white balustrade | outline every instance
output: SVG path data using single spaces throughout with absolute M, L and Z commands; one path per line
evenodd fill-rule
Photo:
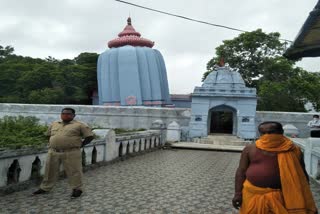
M 93 141 L 82 149 L 85 155 L 84 157 L 85 165 L 89 165 L 101 162 L 106 162 L 114 160 L 122 156 L 125 156 L 131 153 L 135 153 L 142 152 L 147 149 L 150 149 L 150 142 L 151 144 L 151 148 L 162 145 L 161 138 L 161 131 L 157 130 L 151 130 L 132 133 L 116 136 L 113 130 L 109 129 L 104 130 L 100 129 L 94 132 L 99 139 Z M 44 168 L 47 156 L 47 147 L 40 150 L 31 149 L 17 150 L 10 150 L 0 151 L 0 188 L 13 184 L 17 184 L 29 180 L 36 175 L 41 176 L 44 174 Z M 122 145 L 122 149 L 120 152 L 120 145 Z
M 306 168 L 306 170 L 310 176 L 318 181 L 320 177 L 320 138 L 303 138 L 305 139 L 297 138 L 291 138 L 295 144 L 299 146 L 303 151 L 304 155 L 304 160 Z

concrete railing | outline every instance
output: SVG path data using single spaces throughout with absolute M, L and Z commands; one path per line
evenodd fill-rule
M 46 162 L 47 154 L 47 148 L 37 150 L 33 149 L 13 150 L 15 151 L 7 150 L 0 153 L 0 187 L 25 181 L 32 179 L 37 179 L 44 174 L 44 167 Z M 82 149 L 83 165 L 87 165 L 98 162 L 104 161 L 105 157 L 106 143 L 102 140 L 97 140 L 88 145 Z
M 291 138 L 291 140 L 303 150 L 306 169 L 306 170 L 311 177 L 319 181 L 320 179 L 320 138 L 303 138 L 305 139 L 299 138 Z
M 108 129 L 106 130 L 99 130 L 98 136 L 100 136 L 100 139 L 94 141 L 82 149 L 82 163 L 84 166 L 111 161 L 125 156 L 131 153 L 139 153 L 163 145 L 163 141 L 161 138 L 161 131 L 157 130 L 151 130 L 116 136 L 113 130 Z M 47 148 L 39 149 L 38 150 L 32 149 L 0 151 L 0 188 L 34 179 L 39 179 L 44 173 L 44 168 L 47 156 Z
M 110 155 L 110 157 L 122 157 L 128 154 L 132 153 L 136 153 L 144 151 L 161 146 L 163 143 L 161 139 L 161 135 L 160 131 L 156 130 L 148 130 L 150 131 L 136 132 L 135 134 L 131 134 L 121 135 L 116 137 L 116 144 L 113 144 L 117 147 L 109 150 L 114 152 L 114 155 Z

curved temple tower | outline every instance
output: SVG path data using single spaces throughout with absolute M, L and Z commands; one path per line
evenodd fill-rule
M 141 34 L 134 29 L 131 23 L 131 18 L 129 17 L 127 21 L 127 25 L 122 32 L 118 34 L 118 38 L 109 41 L 108 46 L 110 49 L 101 54 L 98 59 L 98 69 L 97 73 L 98 81 L 98 85 L 99 105 L 126 106 L 140 105 L 149 106 L 163 106 L 170 103 L 168 83 L 165 64 L 164 60 L 160 52 L 156 49 L 152 49 L 154 42 L 141 37 Z

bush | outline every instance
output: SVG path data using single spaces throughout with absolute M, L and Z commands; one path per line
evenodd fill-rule
M 47 129 L 47 127 L 39 124 L 39 120 L 35 117 L 29 117 L 31 116 L 26 117 L 20 116 L 16 117 L 12 116 L 6 116 L 0 120 L 0 148 L 18 149 L 25 147 L 41 147 L 47 143 L 46 137 L 44 133 Z

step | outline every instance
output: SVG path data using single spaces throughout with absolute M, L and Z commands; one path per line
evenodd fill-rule
M 195 143 L 206 144 L 221 145 L 240 146 L 244 146 L 248 144 L 252 143 L 252 141 L 244 140 L 235 136 L 231 135 L 221 135 L 223 136 L 217 135 L 211 135 L 211 136 L 200 138 L 194 138 L 193 141 Z

